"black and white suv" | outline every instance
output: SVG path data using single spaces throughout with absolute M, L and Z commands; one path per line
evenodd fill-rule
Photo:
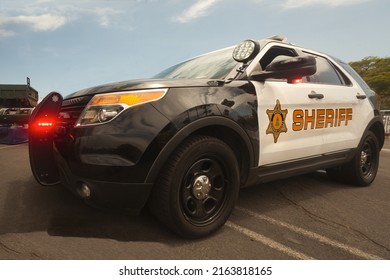
M 58 93 L 52 92 L 35 109 L 30 120 L 29 152 L 32 170 L 37 181 L 43 185 L 62 184 L 90 204 L 120 208 L 135 212 L 147 205 L 155 216 L 178 234 L 190 238 L 202 237 L 214 232 L 224 224 L 233 209 L 241 187 L 257 185 L 272 180 L 322 169 L 327 171 L 332 178 L 360 186 L 370 185 L 378 171 L 379 153 L 384 143 L 384 130 L 375 94 L 349 65 L 331 56 L 290 44 L 283 38 L 274 37 L 257 41 L 247 40 L 234 47 L 219 50 L 194 58 L 171 67 L 151 79 L 119 82 L 81 90 L 64 98 Z

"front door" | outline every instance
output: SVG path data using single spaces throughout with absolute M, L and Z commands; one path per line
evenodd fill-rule
M 259 166 L 268 165 L 293 160 L 306 158 L 315 156 L 321 153 L 321 147 L 323 143 L 322 130 L 308 129 L 297 130 L 294 126 L 294 119 L 297 110 L 310 112 L 315 111 L 323 107 L 320 99 L 312 99 L 308 96 L 312 93 L 312 87 L 308 84 L 292 84 L 282 81 L 266 81 L 264 84 L 255 82 L 258 100 L 258 108 L 260 147 L 260 151 Z M 315 126 L 315 115 L 310 118 Z M 311 124 L 303 124 L 304 127 Z

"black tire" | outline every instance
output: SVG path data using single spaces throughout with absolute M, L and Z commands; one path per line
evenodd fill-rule
M 154 216 L 178 234 L 186 238 L 198 238 L 206 236 L 218 230 L 226 221 L 229 217 L 237 199 L 239 188 L 239 173 L 237 161 L 235 154 L 227 144 L 217 138 L 199 135 L 190 138 L 180 145 L 170 158 L 156 181 L 149 202 L 149 208 Z
M 376 176 L 379 164 L 379 157 L 380 147 L 377 138 L 373 132 L 369 131 L 364 135 L 362 143 L 357 150 L 355 155 L 350 162 L 340 167 L 333 168 L 327 170 L 328 175 L 332 178 L 336 180 L 341 181 L 355 185 L 360 186 L 367 186 L 372 183 Z

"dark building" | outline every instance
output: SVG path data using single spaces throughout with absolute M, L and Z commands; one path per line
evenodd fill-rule
M 28 84 L 24 85 L 20 84 L 0 84 L 0 108 L 32 108 L 36 106 L 38 102 L 38 92 Z

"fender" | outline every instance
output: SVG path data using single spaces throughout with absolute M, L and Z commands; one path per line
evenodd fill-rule
M 194 121 L 184 127 L 177 132 L 167 143 L 163 148 L 157 157 L 152 166 L 146 178 L 145 183 L 154 183 L 159 173 L 163 166 L 169 158 L 169 157 L 180 144 L 182 142 L 190 135 L 199 130 L 205 128 L 212 126 L 220 126 L 232 130 L 239 135 L 245 144 L 248 152 L 249 158 L 249 166 L 253 167 L 255 163 L 254 150 L 248 135 L 242 127 L 238 124 L 232 120 L 225 117 L 219 116 L 208 116 Z
M 380 146 L 380 150 L 382 149 L 384 144 L 385 138 L 385 132 L 383 122 L 383 120 L 381 116 L 375 116 L 369 123 L 366 128 L 363 134 L 358 147 L 361 147 L 362 143 L 362 142 L 364 139 L 364 135 L 366 135 L 367 131 L 370 130 L 374 132 L 374 134 L 378 137 L 378 141 Z

